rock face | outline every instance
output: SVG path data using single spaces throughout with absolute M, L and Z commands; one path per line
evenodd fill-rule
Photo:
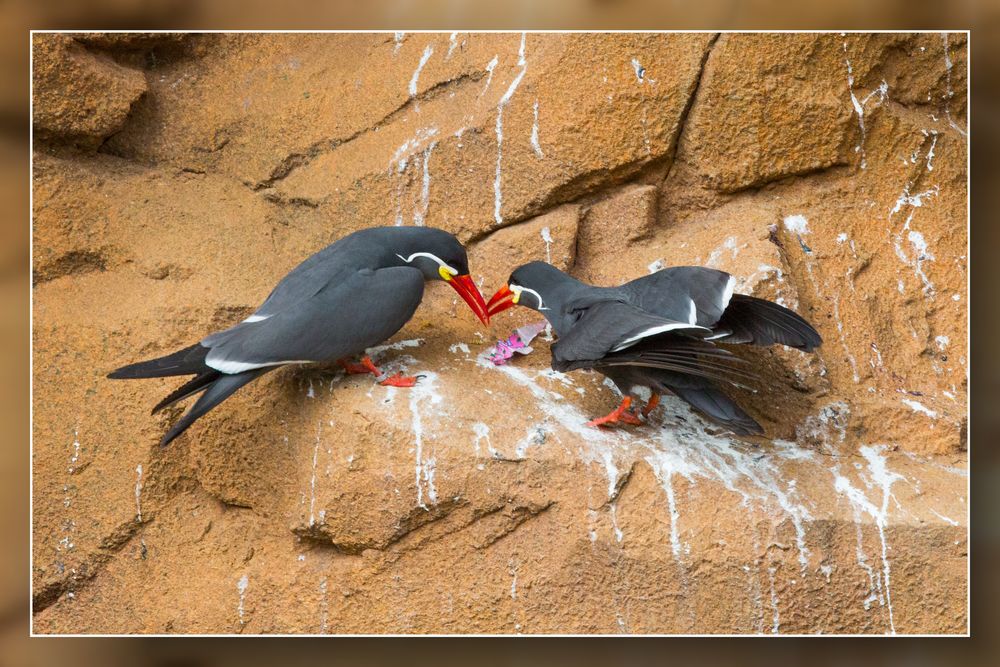
M 73 142 L 81 146 L 94 149 L 105 139 L 122 128 L 134 103 L 146 92 L 146 80 L 142 71 L 119 65 L 106 55 L 89 51 L 74 39 L 60 35 L 36 35 L 34 43 L 33 75 L 34 95 L 33 120 L 36 136 L 43 138 L 49 137 Z
M 36 35 L 34 45 L 34 627 L 36 632 L 239 632 L 964 633 L 968 626 L 966 35 L 445 34 L 80 36 Z M 484 331 L 450 290 L 432 284 L 413 321 L 374 356 L 387 368 L 426 376 L 414 389 L 385 388 L 327 367 L 287 367 L 248 386 L 163 451 L 155 444 L 183 406 L 150 418 L 148 411 L 177 381 L 111 382 L 103 376 L 118 365 L 172 351 L 247 316 L 280 277 L 311 253 L 359 227 L 421 223 L 451 230 L 468 243 L 474 276 L 488 295 L 522 262 L 545 258 L 588 281 L 611 285 L 669 265 L 700 264 L 730 271 L 742 292 L 777 300 L 812 320 L 826 341 L 815 356 L 784 349 L 746 350 L 764 377 L 758 392 L 736 397 L 765 428 L 768 438 L 733 439 L 670 398 L 639 428 L 599 431 L 582 426 L 618 399 L 595 375 L 552 373 L 543 336 L 532 354 L 496 368 L 484 357 L 491 344 L 534 316 L 527 311 L 501 315 Z

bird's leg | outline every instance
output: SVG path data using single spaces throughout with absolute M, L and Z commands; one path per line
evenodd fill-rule
M 635 425 L 640 424 L 640 420 L 630 411 L 632 400 L 632 396 L 625 396 L 622 402 L 617 408 L 607 415 L 587 422 L 586 425 L 594 427 L 622 422 Z
M 644 418 L 648 418 L 649 415 L 657 406 L 659 404 L 661 395 L 657 392 L 652 392 L 650 398 L 646 404 L 644 408 L 642 408 L 641 413 Z
M 341 360 L 339 362 L 349 374 L 356 374 L 369 373 L 374 375 L 378 383 L 384 386 L 405 387 L 411 387 L 415 386 L 419 378 L 403 376 L 401 372 L 391 376 L 379 369 L 373 362 L 370 357 L 364 356 L 360 364 L 356 364 Z
M 643 423 L 636 414 L 631 409 L 627 409 L 620 417 L 620 421 L 632 425 L 639 425 Z

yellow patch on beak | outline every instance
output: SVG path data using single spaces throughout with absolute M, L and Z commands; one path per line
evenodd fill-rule
M 444 281 L 451 281 L 453 277 L 452 275 L 445 266 L 439 266 L 439 273 Z
M 512 302 L 517 305 L 522 292 L 522 289 L 518 286 L 511 286 L 511 292 L 513 293 Z

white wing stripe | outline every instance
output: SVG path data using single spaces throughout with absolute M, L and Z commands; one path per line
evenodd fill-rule
M 697 308 L 694 300 L 689 298 L 690 308 L 688 318 L 688 323 L 693 325 L 697 323 Z
M 296 364 L 315 363 L 311 361 L 299 360 L 259 363 L 212 359 L 207 358 L 205 364 L 212 368 L 226 374 L 235 374 L 247 371 L 266 367 L 283 365 L 288 364 Z
M 730 276 L 723 294 L 720 306 L 720 311 L 725 311 L 732 297 L 734 291 L 735 283 L 736 282 L 734 277 Z
M 675 322 L 668 324 L 652 327 L 641 332 L 623 341 L 614 347 L 610 352 L 616 352 L 629 347 L 644 338 L 668 331 L 679 329 L 691 330 L 696 329 L 706 331 L 711 331 L 707 328 L 682 322 Z
M 268 319 L 271 315 L 252 315 L 248 317 L 242 322 L 249 323 L 261 321 Z

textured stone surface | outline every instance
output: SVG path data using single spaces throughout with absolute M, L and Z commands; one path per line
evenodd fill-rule
M 705 69 L 704 82 L 690 120 L 687 150 L 708 185 L 723 192 L 745 189 L 792 175 L 816 171 L 846 162 L 848 155 L 846 138 L 851 126 L 852 108 L 843 104 L 841 99 L 846 75 L 840 37 L 832 34 L 803 40 L 799 35 L 731 34 L 721 36 Z
M 89 51 L 73 39 L 65 36 L 40 34 L 35 36 L 33 44 L 34 127 L 38 136 L 53 136 L 72 141 L 83 147 L 95 149 L 106 138 L 121 129 L 133 105 L 146 91 L 145 77 L 141 71 L 119 65 L 106 55 Z
M 965 35 L 444 35 L 198 35 L 157 39 L 35 36 L 36 114 L 43 92 L 63 125 L 36 121 L 34 255 L 34 625 L 36 632 L 944 632 L 967 628 L 966 45 Z M 611 285 L 672 264 L 712 265 L 736 275 L 740 291 L 779 300 L 814 322 L 826 341 L 816 356 L 785 349 L 742 351 L 765 377 L 757 393 L 737 397 L 767 431 L 767 438 L 732 439 L 669 397 L 648 424 L 629 430 L 596 431 L 582 426 L 617 400 L 597 376 L 550 372 L 544 335 L 530 355 L 498 368 L 483 358 L 491 343 L 534 317 L 526 311 L 502 315 L 485 331 L 446 286 L 430 285 L 418 313 L 394 341 L 372 353 L 387 368 L 426 375 L 414 390 L 386 388 L 330 368 L 291 367 L 267 375 L 212 412 L 164 451 L 155 444 L 184 406 L 150 417 L 148 411 L 176 381 L 109 382 L 103 376 L 116 366 L 176 349 L 243 318 L 302 258 L 354 229 L 397 222 L 445 227 L 468 241 L 473 274 L 488 295 L 520 262 L 547 258 L 585 280 Z M 96 77 L 77 77 L 82 62 L 114 83 L 94 99 Z M 77 153 L 81 138 L 99 153 Z
M 484 290 L 506 281 L 513 269 L 534 259 L 542 259 L 565 271 L 572 270 L 577 260 L 577 244 L 581 210 L 578 205 L 565 205 L 540 216 L 512 226 L 500 229 L 479 243 L 470 254 L 470 265 L 476 274 L 485 278 Z

